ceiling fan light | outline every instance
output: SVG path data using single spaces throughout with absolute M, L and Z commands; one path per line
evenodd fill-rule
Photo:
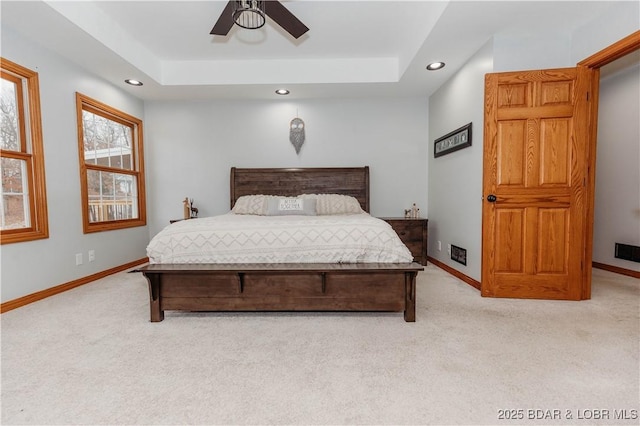
M 233 11 L 232 15 L 235 23 L 243 28 L 250 29 L 257 29 L 262 27 L 265 23 L 266 18 L 265 11 L 265 1 L 255 0 L 236 0 L 234 3 Z

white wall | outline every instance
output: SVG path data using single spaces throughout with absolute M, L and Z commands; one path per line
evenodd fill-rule
M 479 281 L 481 277 L 482 185 L 484 74 L 492 72 L 493 62 L 493 44 L 490 40 L 468 61 L 458 73 L 429 98 L 429 152 L 428 157 L 429 209 L 429 245 L 428 252 L 430 256 Z M 434 140 L 464 125 L 472 121 L 472 146 L 434 159 L 433 146 Z M 447 250 L 449 243 L 467 249 L 467 266 L 462 265 L 451 260 Z M 441 250 L 438 249 L 437 241 L 441 241 Z
M 624 1 L 617 2 L 604 14 L 597 19 L 587 23 L 572 34 L 571 61 L 574 65 L 581 61 L 640 29 L 640 2 L 636 1 Z
M 229 211 L 229 175 L 231 167 L 311 167 L 370 166 L 371 214 L 378 216 L 403 216 L 403 210 L 415 202 L 426 213 L 427 193 L 427 174 L 426 169 L 428 108 L 426 99 L 361 99 L 250 101 L 150 102 L 145 105 L 145 123 L 147 131 L 146 154 L 147 159 L 149 231 L 151 237 L 166 225 L 170 219 L 182 217 L 182 199 L 192 197 L 201 217 Z M 289 122 L 297 116 L 305 121 L 306 141 L 298 156 L 289 140 Z
M 148 234 L 147 227 L 83 235 L 76 119 L 75 92 L 80 92 L 130 114 L 141 118 L 144 113 L 142 102 L 77 67 L 63 58 L 43 49 L 3 26 L 2 31 L 2 57 L 17 63 L 39 73 L 44 151 L 50 238 L 42 240 L 1 245 L 1 298 L 4 302 L 102 271 L 144 257 Z M 83 253 L 84 264 L 80 266 L 75 265 L 75 253 Z M 87 250 L 95 250 L 96 260 L 88 264 L 87 259 Z
M 640 64 L 601 79 L 600 84 L 596 177 L 593 261 L 636 271 L 640 271 L 640 263 L 614 258 L 615 242 L 640 246 L 640 127 L 637 120 L 640 115 Z
M 515 36 L 496 35 L 493 42 L 494 60 L 494 72 L 536 69 L 546 69 L 568 67 L 574 67 L 577 62 L 571 62 L 571 33 L 560 30 L 555 32 L 548 32 Z

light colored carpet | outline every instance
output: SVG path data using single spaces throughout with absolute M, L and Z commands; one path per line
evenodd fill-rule
M 593 300 L 578 302 L 484 299 L 479 292 L 431 264 L 418 276 L 417 323 L 405 323 L 401 314 L 275 313 L 168 313 L 162 323 L 150 323 L 147 283 L 140 273 L 121 273 L 1 315 L 2 347 L 2 424 L 506 424 L 638 424 L 640 369 L 639 365 L 640 285 L 638 280 L 594 269 Z M 543 420 L 528 410 L 560 410 L 560 419 Z M 523 420 L 500 420 L 501 410 L 510 410 Z M 609 410 L 608 418 L 592 419 L 596 410 Z

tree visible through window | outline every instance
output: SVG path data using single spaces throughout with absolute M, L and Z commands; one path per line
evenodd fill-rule
M 142 139 L 142 121 L 80 94 L 77 93 L 78 119 L 82 124 L 79 128 L 79 138 L 82 193 L 84 210 L 84 232 L 93 232 L 142 225 L 146 223 L 144 204 L 144 185 Z
M 26 241 L 48 237 L 46 194 L 44 174 L 44 162 L 40 113 L 38 74 L 6 59 L 2 59 L 0 79 L 0 174 L 2 178 L 0 205 L 0 232 L 2 244 Z

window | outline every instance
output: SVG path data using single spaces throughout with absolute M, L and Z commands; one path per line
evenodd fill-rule
M 39 82 L 37 73 L 12 62 L 2 58 L 0 74 L 0 172 L 2 179 L 0 206 L 0 239 L 2 244 L 29 241 L 48 237 L 48 223 L 42 135 L 39 93 Z
M 143 154 L 142 121 L 81 94 L 77 93 L 78 136 L 83 210 L 83 228 L 86 233 L 146 225 Z

